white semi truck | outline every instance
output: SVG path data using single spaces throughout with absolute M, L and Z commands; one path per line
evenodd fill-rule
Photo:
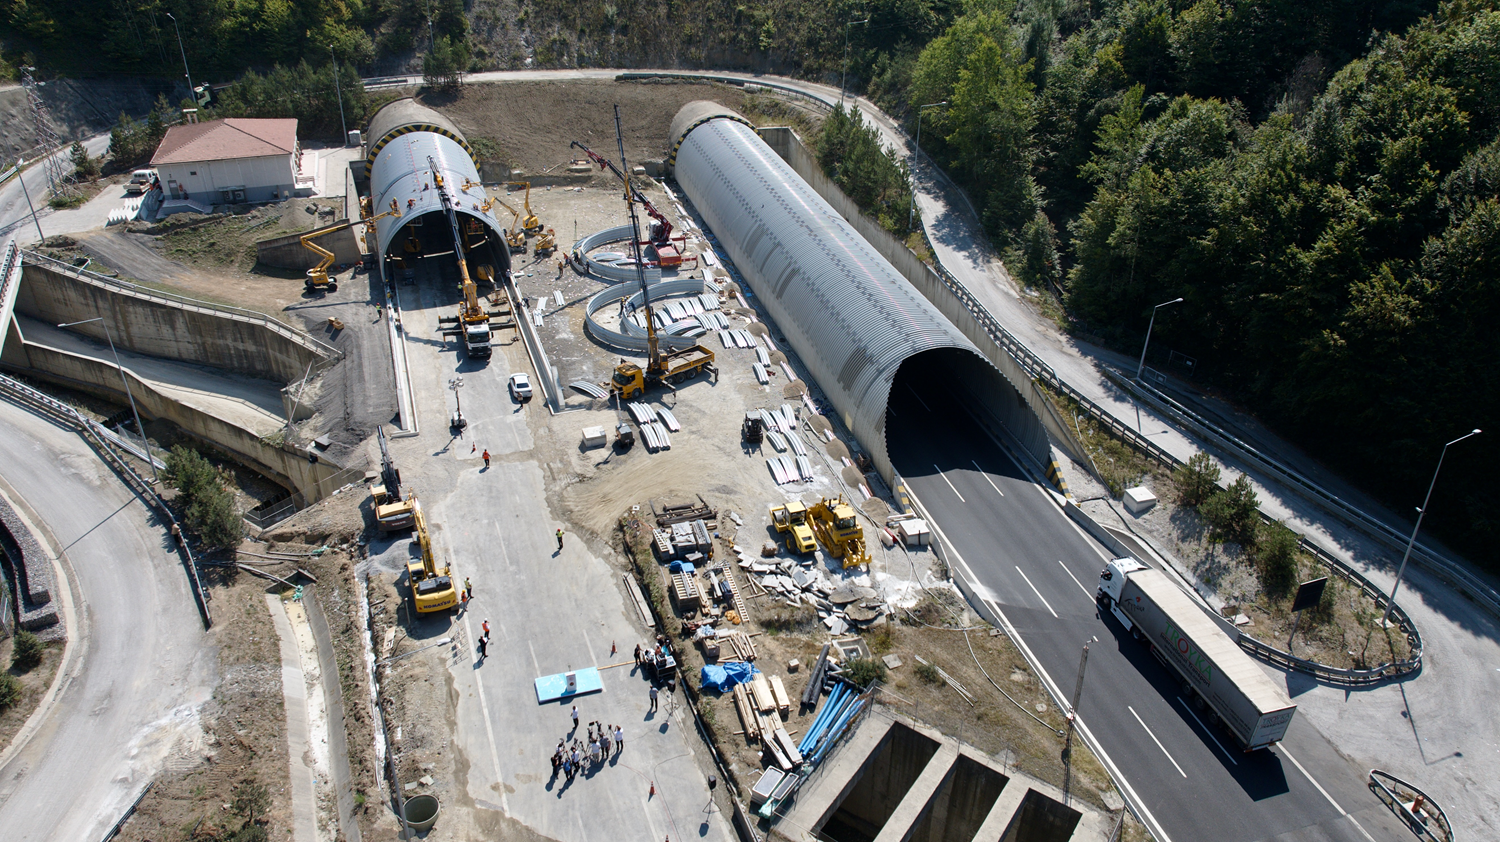
M 1283 739 L 1296 709 L 1286 693 L 1242 650 L 1218 628 L 1212 619 L 1164 574 L 1131 558 L 1110 560 L 1100 577 L 1097 599 L 1134 637 L 1148 641 L 1155 655 L 1178 674 L 1199 703 L 1206 706 L 1246 751 L 1268 747 Z

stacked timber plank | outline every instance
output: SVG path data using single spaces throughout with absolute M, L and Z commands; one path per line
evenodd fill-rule
M 725 632 L 716 636 L 723 646 L 728 648 L 728 654 L 724 655 L 724 660 L 736 660 L 748 662 L 753 662 L 757 656 L 754 644 L 747 634 L 741 631 Z

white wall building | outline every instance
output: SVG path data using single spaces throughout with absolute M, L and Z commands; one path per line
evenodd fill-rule
M 176 126 L 169 128 L 150 162 L 158 172 L 166 200 L 189 199 L 206 205 L 274 201 L 291 197 L 295 188 L 300 154 L 296 135 L 297 119 L 231 118 Z

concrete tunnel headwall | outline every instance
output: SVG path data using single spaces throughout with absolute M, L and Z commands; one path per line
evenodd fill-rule
M 366 164 L 373 213 L 387 212 L 394 205 L 402 214 L 377 220 L 375 249 L 382 272 L 386 272 L 387 256 L 403 256 L 405 244 L 412 234 L 422 243 L 421 253 L 440 253 L 451 249 L 452 236 L 432 174 L 435 165 L 469 239 L 468 251 L 475 265 L 487 264 L 494 267 L 496 279 L 503 278 L 512 265 L 503 237 L 504 228 L 484 206 L 489 197 L 481 183 L 471 147 L 457 127 L 440 114 L 407 98 L 387 104 L 371 117 L 368 134 L 369 142 Z
M 671 130 L 676 179 L 826 395 L 834 410 L 869 454 L 881 476 L 889 483 L 894 474 L 886 437 L 887 412 L 898 377 L 940 381 L 963 397 L 963 402 L 983 423 L 1035 427 L 1039 423 L 1014 385 L 955 326 L 772 149 L 742 117 L 714 103 L 692 102 L 680 109 Z

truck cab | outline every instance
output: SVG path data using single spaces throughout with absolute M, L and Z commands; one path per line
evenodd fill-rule
M 1145 565 L 1133 559 L 1127 558 L 1118 558 L 1110 561 L 1101 573 L 1096 596 L 1097 602 L 1112 613 L 1128 631 L 1135 631 L 1135 625 L 1124 612 L 1117 607 L 1126 581 L 1131 572 L 1147 569 Z
M 488 358 L 492 356 L 491 333 L 488 322 L 465 325 L 463 329 L 463 340 L 468 356 L 475 358 Z

